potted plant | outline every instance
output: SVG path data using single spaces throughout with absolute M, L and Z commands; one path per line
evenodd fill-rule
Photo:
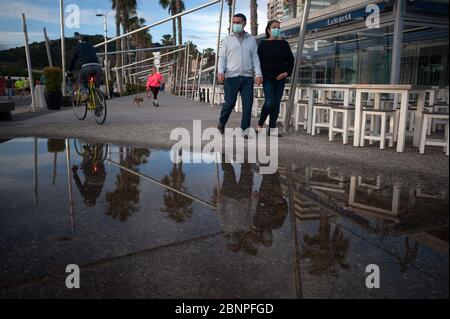
M 56 109 L 56 110 L 61 108 L 62 100 L 62 93 L 61 89 L 62 81 L 62 72 L 61 68 L 57 67 L 45 67 L 43 70 L 46 78 L 45 87 L 45 97 L 48 109 Z

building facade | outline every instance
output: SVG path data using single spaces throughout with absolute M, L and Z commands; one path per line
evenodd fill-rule
M 308 22 L 303 58 L 299 72 L 301 83 L 338 83 L 342 84 L 361 83 L 386 84 L 393 83 L 424 85 L 448 86 L 449 69 L 448 60 L 449 47 L 448 34 L 448 0 L 331 0 L 327 1 L 312 1 Z M 294 51 L 296 51 L 304 0 L 287 1 L 290 8 L 281 20 L 282 30 Z

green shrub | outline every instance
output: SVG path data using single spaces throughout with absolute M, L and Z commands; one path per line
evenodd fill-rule
M 49 153 L 53 153 L 62 152 L 65 150 L 65 140 L 63 139 L 48 139 L 47 144 L 47 148 Z
M 57 91 L 61 91 L 62 79 L 62 72 L 61 68 L 57 67 L 45 67 L 43 70 L 46 77 L 45 88 L 46 86 L 46 91 L 50 91 L 53 92 Z

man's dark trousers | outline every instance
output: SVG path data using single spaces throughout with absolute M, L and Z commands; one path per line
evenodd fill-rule
M 234 77 L 232 78 L 226 78 L 224 84 L 224 99 L 225 101 L 222 107 L 220 118 L 220 124 L 225 126 L 235 106 L 238 94 L 240 92 L 242 99 L 242 114 L 241 129 L 244 131 L 250 127 L 253 101 L 253 95 L 254 81 L 253 77 Z

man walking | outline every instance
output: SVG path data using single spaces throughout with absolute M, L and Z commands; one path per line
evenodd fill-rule
M 5 82 L 5 87 L 7 92 L 8 100 L 11 101 L 13 96 L 13 81 L 10 76 L 9 75 Z
M 226 123 L 235 106 L 238 93 L 241 94 L 243 110 L 242 116 L 241 127 L 245 138 L 249 137 L 246 131 L 250 126 L 253 100 L 254 76 L 257 85 L 261 85 L 263 81 L 260 62 L 257 52 L 257 43 L 254 37 L 244 31 L 247 20 L 244 14 L 236 14 L 233 18 L 233 32 L 224 39 L 220 51 L 218 69 L 218 79 L 219 83 L 224 83 L 224 97 L 225 101 L 222 107 L 218 128 L 223 135 Z

